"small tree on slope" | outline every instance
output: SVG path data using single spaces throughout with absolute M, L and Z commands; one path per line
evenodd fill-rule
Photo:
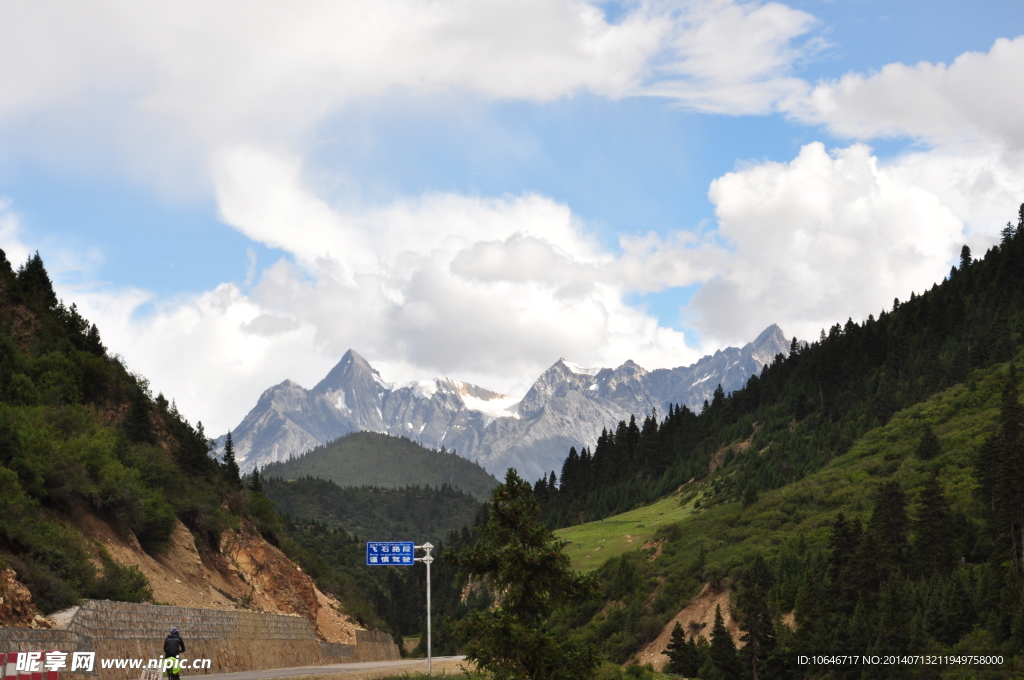
M 562 551 L 563 546 L 537 518 L 540 510 L 529 483 L 520 479 L 514 469 L 509 469 L 503 484 L 495 488 L 488 506 L 488 520 L 478 531 L 477 542 L 457 552 L 447 551 L 442 558 L 460 567 L 459 586 L 475 579 L 483 580 L 491 591 L 498 594 L 496 605 L 489 610 L 474 612 L 465 620 L 455 625 L 455 634 L 468 658 L 482 670 L 490 672 L 494 680 L 588 680 L 594 676 L 599 660 L 596 649 L 591 645 L 553 635 L 547 623 L 551 615 L 565 605 L 592 596 L 596 590 L 594 579 L 572 572 L 568 558 Z

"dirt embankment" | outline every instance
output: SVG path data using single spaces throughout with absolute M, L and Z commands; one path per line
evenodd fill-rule
M 27 588 L 17 580 L 17 573 L 12 569 L 2 569 L 0 573 L 0 625 L 12 627 L 31 628 L 51 628 L 51 622 L 43 617 L 36 606 L 31 600 L 31 594 Z
M 677 622 L 681 624 L 689 640 L 698 635 L 709 640 L 715 619 L 716 607 L 720 607 L 724 623 L 739 648 L 744 645 L 739 639 L 741 634 L 738 624 L 732 617 L 729 607 L 730 590 L 726 589 L 715 589 L 710 584 L 706 584 L 699 595 L 692 599 L 662 630 L 656 639 L 647 645 L 638 653 L 636 658 L 640 664 L 652 663 L 656 670 L 661 670 L 668 663 L 668 657 L 661 653 L 667 649 L 674 628 Z
M 194 537 L 185 525 L 178 521 L 164 552 L 153 555 L 146 553 L 132 534 L 122 535 L 94 513 L 84 512 L 75 517 L 75 523 L 88 538 L 103 546 L 115 561 L 125 566 L 136 565 L 147 577 L 152 588 L 154 603 L 189 607 L 223 609 L 242 609 L 304 616 L 310 620 L 321 640 L 355 645 L 355 632 L 361 627 L 340 612 L 337 600 L 319 590 L 311 578 L 279 550 L 254 533 L 226 532 L 222 535 L 220 552 L 198 551 Z M 97 567 L 102 568 L 97 546 Z

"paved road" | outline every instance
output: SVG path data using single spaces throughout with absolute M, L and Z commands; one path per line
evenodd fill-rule
M 426 659 L 401 659 L 401 660 L 366 662 L 290 668 L 216 674 L 193 676 L 205 680 L 268 680 L 301 676 L 352 673 L 370 670 L 393 668 L 400 671 L 404 668 L 421 665 L 425 667 Z M 433 657 L 434 664 L 444 661 L 462 661 L 464 656 Z M 189 677 L 183 674 L 183 678 Z

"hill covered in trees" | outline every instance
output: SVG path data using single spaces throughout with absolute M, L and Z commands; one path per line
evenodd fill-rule
M 597 572 L 604 596 L 565 615 L 563 632 L 597 642 L 614 661 L 624 662 L 648 643 L 704 586 L 732 591 L 733 612 L 747 643 L 740 652 L 720 637 L 704 647 L 676 640 L 676 670 L 690 677 L 759 678 L 850 677 L 1016 677 L 1024 668 L 1024 415 L 1020 396 L 1024 315 L 1024 205 L 1015 225 L 1007 225 L 1000 244 L 975 261 L 965 247 L 959 264 L 942 283 L 861 323 L 836 324 L 812 343 L 778 359 L 730 396 L 720 391 L 699 414 L 682 407 L 621 423 L 603 434 L 593 451 L 571 451 L 559 475 L 540 480 L 533 486 L 550 527 L 592 521 L 672 495 L 690 511 L 684 520 L 656 530 L 652 544 L 607 561 Z M 934 666 L 849 667 L 799 666 L 800 654 L 877 654 L 1000 655 L 999 668 Z
M 472 526 L 481 504 L 475 497 L 446 485 L 439 488 L 413 486 L 391 489 L 376 487 L 341 487 L 329 480 L 307 477 L 288 481 L 277 478 L 264 478 L 263 491 L 273 501 L 278 512 L 289 517 L 311 519 L 330 526 L 343 528 L 350 533 L 367 540 L 381 541 L 413 540 L 419 544 L 428 541 L 436 544 L 453 532 L 458 532 L 465 526 Z
M 260 471 L 265 478 L 274 477 L 289 480 L 311 477 L 329 480 L 342 487 L 367 486 L 386 488 L 399 488 L 410 486 L 452 487 L 463 491 L 483 501 L 497 484 L 497 480 L 476 463 L 451 453 L 429 449 L 407 438 L 372 432 L 355 432 L 313 449 L 304 455 L 284 462 L 268 464 Z
M 799 480 L 850 449 L 859 436 L 887 422 L 894 413 L 967 379 L 973 370 L 1009 361 L 1024 329 L 1024 207 L 1017 226 L 1006 225 L 1001 243 L 977 261 L 965 245 L 959 266 L 945 280 L 926 291 L 858 323 L 836 324 L 805 348 L 794 341 L 788 359 L 780 355 L 741 389 L 726 395 L 721 389 L 699 414 L 683 406 L 672 407 L 667 414 L 642 414 L 602 434 L 593 450 L 569 451 L 554 487 L 548 477 L 534 487 L 545 505 L 545 516 L 553 526 L 565 526 L 604 517 L 659 498 L 693 478 L 701 479 L 725 465 L 732 471 L 721 483 L 738 499 Z
M 43 612 L 67 607 L 83 597 L 144 600 L 149 595 L 143 575 L 106 559 L 104 569 L 96 571 L 88 542 L 66 518 L 86 507 L 123 530 L 132 532 L 146 550 L 159 551 L 171 535 L 177 518 L 186 524 L 204 547 L 216 550 L 221 532 L 249 514 L 249 497 L 224 469 L 207 455 L 208 445 L 201 423 L 192 424 L 162 395 L 153 396 L 144 377 L 129 372 L 117 358 L 108 355 L 96 327 L 58 299 L 38 253 L 15 271 L 0 250 L 0 532 L 0 558 L 18 574 Z
M 76 604 L 82 597 L 147 602 L 164 584 L 151 583 L 133 560 L 135 550 L 121 551 L 117 562 L 102 544 L 105 536 L 120 534 L 126 544 L 139 545 L 151 556 L 175 554 L 183 522 L 204 560 L 200 569 L 223 570 L 226 584 L 219 594 L 245 607 L 244 582 L 232 573 L 221 551 L 223 540 L 244 539 L 249 546 L 263 543 L 255 533 L 294 556 L 302 547 L 288 539 L 270 501 L 260 490 L 244 487 L 235 466 L 218 464 L 209 454 L 211 444 L 200 423 L 192 424 L 161 394 L 153 395 L 145 378 L 126 369 L 119 359 L 108 354 L 97 327 L 58 299 L 38 253 L 15 270 L 0 250 L 0 566 L 11 569 L 31 593 L 33 605 L 47 613 Z M 367 624 L 379 621 L 366 594 L 348 581 L 334 591 L 345 597 L 344 606 Z M 282 558 L 273 564 L 286 564 L 292 587 L 312 587 L 308 582 L 297 583 L 293 566 Z M 4 620 L 7 625 L 28 625 L 29 620 Z M 277 566 L 261 566 L 272 573 Z

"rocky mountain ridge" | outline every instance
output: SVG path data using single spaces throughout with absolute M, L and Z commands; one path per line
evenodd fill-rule
M 634 415 L 646 415 L 654 409 L 664 412 L 670 403 L 683 404 L 698 411 L 720 383 L 727 392 L 737 389 L 778 355 L 788 356 L 790 343 L 778 326 L 772 325 L 744 347 L 722 349 L 690 366 L 649 371 L 630 360 L 615 368 L 585 368 L 562 358 L 541 374 L 521 400 L 443 376 L 432 380 L 398 384 L 386 382 L 365 359 L 350 349 L 324 379 L 309 391 L 289 379 L 265 391 L 251 411 L 233 431 L 236 455 L 244 472 L 271 462 L 283 461 L 350 432 L 365 430 L 407 437 L 429 447 L 452 449 L 499 477 L 507 467 L 515 467 L 525 479 L 534 479 L 560 467 L 570 447 L 592 446 L 602 430 Z M 216 442 L 222 451 L 224 435 Z

